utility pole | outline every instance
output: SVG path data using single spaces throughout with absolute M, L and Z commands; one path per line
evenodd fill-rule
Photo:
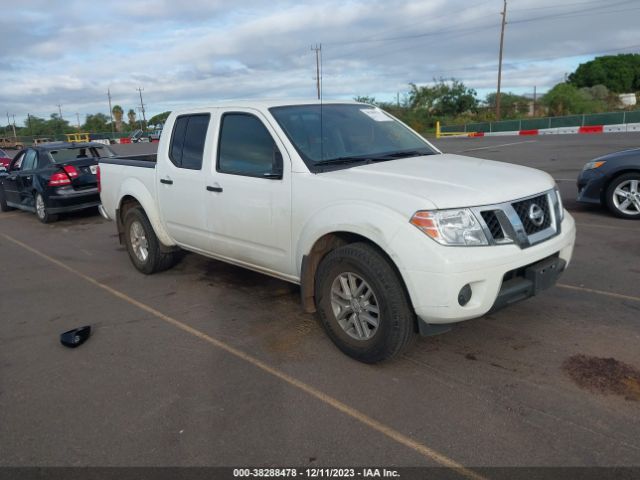
M 81 128 L 80 125 L 79 113 L 77 112 L 76 111 L 77 123 L 78 130 L 79 132 Z
M 534 118 L 536 116 L 537 108 L 537 95 L 536 86 L 534 86 L 533 101 L 533 114 Z
M 496 98 L 496 120 L 500 120 L 501 81 L 502 67 L 503 52 L 504 34 L 506 22 L 507 0 L 503 0 L 504 4 L 503 6 L 503 10 L 501 13 L 502 17 L 501 32 L 500 40 L 499 57 L 498 78 Z
M 30 115 L 28 112 L 27 116 L 27 120 L 29 131 L 31 135 L 32 137 L 33 135 L 33 131 L 30 119 Z
M 310 50 L 315 51 L 316 59 L 316 77 L 317 97 L 319 101 L 321 97 L 321 75 L 320 64 L 321 66 L 320 58 L 321 54 L 322 46 L 321 44 L 316 44 L 316 47 L 312 46 Z
M 396 97 L 397 102 L 397 106 L 398 108 L 400 107 L 399 92 L 397 92 Z
M 61 104 L 57 104 L 59 111 L 59 117 L 61 121 L 63 119 L 62 115 L 61 106 L 62 106 Z
M 108 95 L 109 109 L 110 119 L 111 123 L 112 137 L 115 135 L 114 124 L 112 110 L 112 105 L 111 100 L 110 89 L 108 89 Z
M 144 124 L 146 127 L 146 121 L 144 105 L 142 97 L 142 94 L 143 88 L 139 88 L 136 90 L 138 90 L 140 97 L 140 103 L 141 107 L 140 107 L 143 119 Z
M 17 139 L 16 132 L 15 115 L 16 114 L 12 114 L 13 119 L 13 123 L 12 125 L 13 127 L 13 131 L 14 139 L 18 140 Z

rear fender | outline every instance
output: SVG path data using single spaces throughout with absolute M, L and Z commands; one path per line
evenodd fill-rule
M 123 199 L 126 197 L 133 197 L 141 205 L 151 224 L 160 242 L 164 245 L 169 247 L 177 245 L 176 244 L 166 230 L 162 222 L 155 200 L 144 183 L 137 179 L 129 177 L 124 180 L 120 186 L 118 197 L 120 199 L 118 205 L 118 211 L 120 211 Z

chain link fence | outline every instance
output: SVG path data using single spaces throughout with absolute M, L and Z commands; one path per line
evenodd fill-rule
M 610 125 L 630 123 L 640 123 L 640 110 L 628 111 L 564 116 L 539 118 L 530 118 L 515 120 L 508 120 L 493 122 L 477 122 L 458 125 L 451 125 L 441 126 L 441 133 L 470 132 L 481 132 L 485 133 L 524 130 L 530 130 L 563 127 L 574 127 L 600 125 Z

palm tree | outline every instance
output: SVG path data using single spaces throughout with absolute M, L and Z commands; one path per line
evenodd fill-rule
M 122 130 L 122 120 L 124 112 L 121 106 L 117 105 L 114 105 L 112 109 L 112 113 L 115 119 L 115 128 L 117 132 L 121 132 Z
M 129 122 L 130 127 L 135 128 L 136 116 L 136 112 L 132 109 L 130 109 L 127 114 Z

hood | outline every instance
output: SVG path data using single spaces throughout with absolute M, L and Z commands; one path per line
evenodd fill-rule
M 506 163 L 451 154 L 437 154 L 382 162 L 329 172 L 320 175 L 336 176 L 339 180 L 390 192 L 400 192 L 428 200 L 439 209 L 479 206 L 511 201 L 546 191 L 554 187 L 555 183 L 552 177 L 546 173 L 536 169 Z

